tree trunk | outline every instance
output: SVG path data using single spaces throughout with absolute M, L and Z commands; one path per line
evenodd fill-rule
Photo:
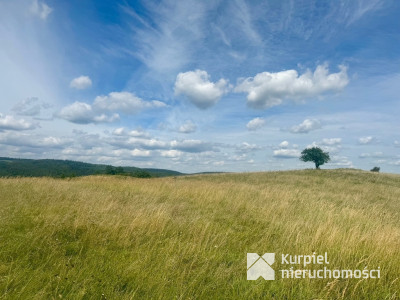
M 319 169 L 319 164 L 317 163 L 315 163 L 316 169 Z

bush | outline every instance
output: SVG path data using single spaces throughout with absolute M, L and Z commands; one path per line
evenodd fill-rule
M 132 177 L 143 178 L 150 178 L 152 177 L 150 173 L 144 170 L 138 170 L 132 173 Z
M 370 170 L 372 172 L 379 172 L 380 171 L 380 167 L 375 167 Z

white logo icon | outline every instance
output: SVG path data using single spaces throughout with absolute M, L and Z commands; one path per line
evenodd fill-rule
M 275 280 L 275 272 L 271 266 L 275 260 L 275 253 L 266 253 L 261 257 L 256 253 L 247 253 L 247 280 L 256 280 L 260 277 L 262 277 L 266 280 Z

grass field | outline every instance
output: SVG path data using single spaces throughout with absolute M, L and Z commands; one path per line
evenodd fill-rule
M 99 176 L 66 179 L 28 178 L 0 179 L 0 299 L 256 299 L 400 299 L 400 176 L 350 170 L 305 170 L 298 171 L 239 174 L 223 174 L 145 179 Z M 275 270 L 281 268 L 278 253 L 311 254 L 315 251 L 319 254 L 328 253 L 331 269 L 381 269 L 381 279 L 285 279 L 248 281 L 246 277 L 246 253 L 276 252 Z

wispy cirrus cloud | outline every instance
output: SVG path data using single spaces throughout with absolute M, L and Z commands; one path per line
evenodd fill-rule
M 33 0 L 31 6 L 30 5 L 30 10 L 31 14 L 38 17 L 43 20 L 46 20 L 47 18 L 53 10 L 50 6 L 48 6 L 45 2 L 37 0 Z

